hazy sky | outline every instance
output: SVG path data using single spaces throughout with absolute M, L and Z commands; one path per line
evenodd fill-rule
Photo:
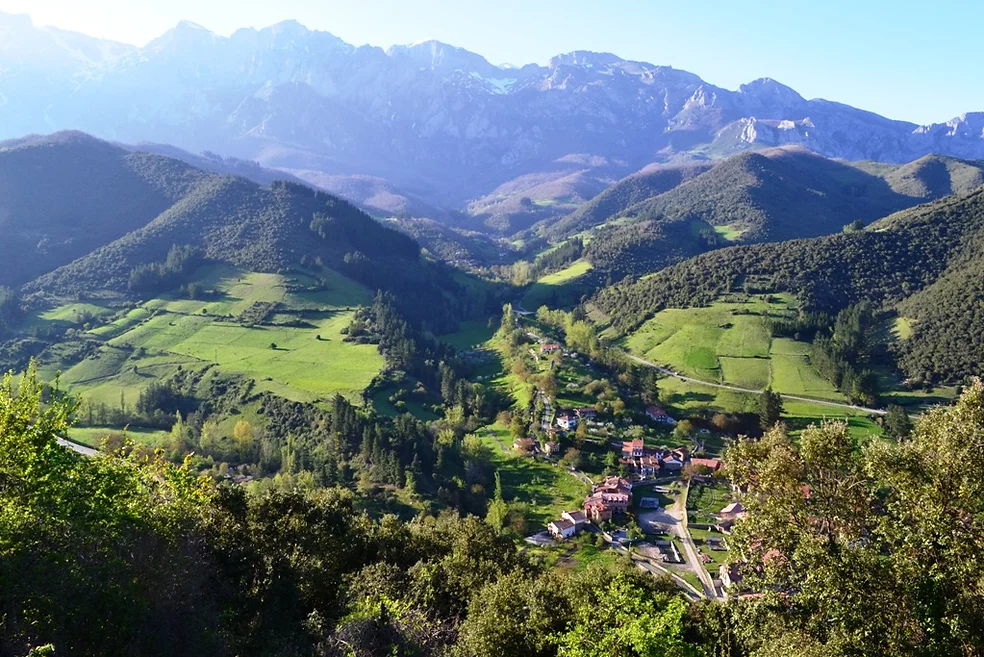
M 621 56 L 689 70 L 709 82 L 732 89 L 757 77 L 772 77 L 796 89 L 807 98 L 821 97 L 918 123 L 944 121 L 966 111 L 984 110 L 984 2 L 977 0 L 828 0 L 821 2 L 754 0 L 351 0 L 0 0 L 0 11 L 30 14 L 37 25 L 51 25 L 141 46 L 185 18 L 225 36 L 243 26 L 261 27 L 286 19 L 296 19 L 310 28 L 329 31 L 349 42 L 383 46 L 434 38 L 478 52 L 494 63 L 543 63 L 555 54 L 578 49 L 613 52 Z

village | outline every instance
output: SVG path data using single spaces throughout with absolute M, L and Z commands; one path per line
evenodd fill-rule
M 546 331 L 543 327 L 525 332 L 531 344 L 520 352 L 532 372 L 547 372 L 556 383 L 537 387 L 532 398 L 529 429 L 511 443 L 514 455 L 558 468 L 582 483 L 587 490 L 579 506 L 570 505 L 525 539 L 530 548 L 551 551 L 561 559 L 576 560 L 585 558 L 583 553 L 616 555 L 657 576 L 669 576 L 688 596 L 722 599 L 737 591 L 737 578 L 729 563 L 731 530 L 744 514 L 738 495 L 723 477 L 721 455 L 730 437 L 706 427 L 696 418 L 674 418 L 661 404 L 648 402 L 621 385 L 599 377 L 599 367 L 585 356 L 540 335 Z M 606 384 L 612 387 L 590 406 L 590 392 Z

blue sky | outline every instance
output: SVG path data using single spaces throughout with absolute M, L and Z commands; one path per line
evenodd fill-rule
M 621 56 L 685 69 L 728 89 L 759 77 L 771 77 L 791 86 L 808 98 L 823 97 L 916 123 L 943 121 L 967 111 L 984 110 L 984 3 L 977 0 L 919 2 L 908 0 L 829 0 L 822 2 L 755 0 L 606 0 L 259 0 L 0 0 L 0 11 L 30 14 L 37 24 L 51 25 L 141 45 L 186 18 L 225 36 L 243 25 L 258 27 L 293 18 L 312 28 L 329 31 L 351 43 L 383 46 L 434 38 L 478 52 L 494 63 L 546 62 L 553 54 L 579 49 L 613 52 Z

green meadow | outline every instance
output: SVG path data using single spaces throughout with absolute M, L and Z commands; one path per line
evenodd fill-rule
M 844 402 L 844 396 L 816 373 L 809 361 L 809 344 L 784 338 L 771 338 L 768 319 L 789 316 L 795 312 L 795 301 L 787 295 L 774 295 L 768 299 L 756 295 L 747 299 L 721 300 L 705 308 L 667 309 L 660 312 L 627 337 L 624 343 L 629 352 L 693 377 L 708 381 L 757 390 L 770 386 L 782 393 Z
M 141 391 L 153 382 L 167 379 L 180 369 L 216 368 L 218 372 L 248 377 L 256 381 L 254 390 L 272 392 L 296 401 L 315 401 L 339 393 L 355 401 L 385 363 L 376 346 L 344 343 L 342 330 L 349 325 L 356 306 L 372 303 L 371 291 L 332 271 L 318 272 L 327 284 L 321 285 L 305 274 L 287 275 L 244 272 L 228 266 L 213 266 L 197 271 L 196 279 L 208 293 L 195 300 L 166 295 L 118 312 L 112 320 L 89 331 L 89 337 L 101 343 L 96 354 L 65 368 L 59 362 L 45 363 L 46 373 L 62 370 L 62 385 L 93 401 L 116 407 L 122 397 L 131 408 Z M 40 314 L 38 321 L 70 320 L 81 312 L 96 315 L 94 308 L 71 304 Z M 261 323 L 240 317 L 257 304 L 271 304 L 272 311 Z M 115 312 L 96 306 L 104 317 Z
M 582 259 L 561 270 L 545 275 L 531 285 L 522 299 L 522 306 L 528 310 L 535 310 L 542 305 L 548 305 L 555 307 L 569 304 L 577 301 L 582 291 L 577 281 L 591 271 L 592 267 L 591 263 Z

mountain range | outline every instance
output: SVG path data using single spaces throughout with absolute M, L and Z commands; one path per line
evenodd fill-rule
M 195 152 L 207 150 L 287 170 L 314 183 L 356 189 L 388 211 L 437 215 L 441 208 L 468 208 L 479 226 L 493 216 L 492 229 L 513 233 L 543 218 L 555 204 L 565 213 L 606 186 L 652 163 L 716 159 L 746 151 L 796 143 L 827 157 L 903 164 L 931 153 L 970 159 L 984 158 L 984 113 L 972 113 L 923 127 L 821 99 L 808 100 L 771 78 L 755 80 L 733 91 L 716 86 L 687 71 L 623 59 L 611 54 L 579 51 L 555 56 L 545 65 L 496 67 L 477 54 L 435 40 L 394 47 L 353 46 L 328 33 L 287 21 L 264 29 L 242 29 L 225 38 L 186 21 L 140 49 L 32 24 L 28 17 L 0 14 L 0 139 L 73 128 L 116 141 L 168 143 Z M 535 206 L 497 208 L 503 202 L 517 204 L 527 197 Z M 361 181 L 361 187 L 341 178 L 352 176 Z

